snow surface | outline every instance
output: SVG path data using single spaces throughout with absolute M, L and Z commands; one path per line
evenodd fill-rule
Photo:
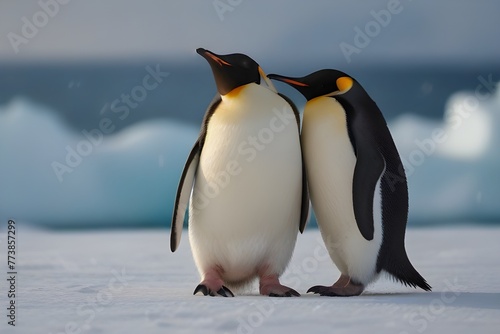
M 290 265 L 282 280 L 303 294 L 298 298 L 274 298 L 258 295 L 256 287 L 233 298 L 193 296 L 192 293 L 199 280 L 185 235 L 178 251 L 172 254 L 169 250 L 169 231 L 165 229 L 153 230 L 55 232 L 34 230 L 17 222 L 18 255 L 17 308 L 16 328 L 6 325 L 6 279 L 0 280 L 1 310 L 0 333 L 7 333 L 180 333 L 448 333 L 497 333 L 500 326 L 500 264 L 499 251 L 500 227 L 423 228 L 408 230 L 406 242 L 409 256 L 415 266 L 433 287 L 433 292 L 429 293 L 405 287 L 385 278 L 370 286 L 362 296 L 346 298 L 322 297 L 304 293 L 308 288 L 317 284 L 331 284 L 339 274 L 329 258 L 317 230 L 309 230 L 299 236 L 296 249 Z M 0 250 L 5 251 L 5 230 L 3 226 L 0 238 Z M 2 269 L 6 269 L 2 260 Z

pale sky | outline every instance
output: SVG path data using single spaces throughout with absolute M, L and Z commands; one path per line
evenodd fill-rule
M 97 0 L 73 0 L 54 8 L 55 0 L 0 1 L 0 60 L 38 61 L 51 60 L 126 59 L 140 57 L 192 60 L 198 58 L 194 50 L 199 47 L 204 47 L 219 53 L 241 52 L 273 62 L 304 60 L 319 63 L 327 60 L 348 63 L 341 49 L 342 43 L 356 47 L 358 51 L 350 54 L 350 60 L 361 64 L 375 62 L 422 62 L 437 61 L 442 63 L 481 62 L 499 62 L 500 1 L 432 0 L 331 1 L 255 0 L 200 0 L 196 1 L 124 0 L 101 1 Z M 368 26 L 373 36 L 356 46 L 356 27 L 365 33 Z M 372 12 L 387 13 L 392 8 L 393 12 L 389 19 L 381 14 L 385 24 L 378 23 Z M 19 40 L 17 36 L 24 40 L 17 45 L 18 53 L 9 38 Z M 58 12 L 45 14 L 40 3 L 51 4 L 46 11 Z M 34 33 L 28 27 L 32 23 L 38 31 Z

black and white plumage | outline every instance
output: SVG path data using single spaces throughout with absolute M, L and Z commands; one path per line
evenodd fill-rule
M 229 287 L 239 287 L 259 277 L 261 294 L 285 296 L 299 295 L 296 291 L 280 284 L 278 278 L 284 271 L 291 258 L 299 229 L 303 230 L 307 220 L 309 202 L 299 136 L 299 118 L 297 110 L 291 101 L 277 93 L 257 63 L 244 54 L 218 55 L 202 48 L 196 51 L 210 63 L 219 92 L 206 111 L 199 137 L 189 155 L 179 183 L 172 221 L 171 238 L 171 248 L 174 252 L 179 244 L 186 210 L 189 204 L 189 236 L 194 259 L 203 281 L 195 290 L 207 295 L 233 296 Z
M 316 286 L 308 291 L 326 295 L 337 295 L 346 296 L 360 294 L 366 286 L 377 278 L 380 272 L 385 271 L 403 284 L 428 290 L 432 289 L 414 268 L 407 257 L 404 242 L 408 213 L 408 193 L 406 175 L 397 150 L 380 109 L 358 82 L 347 74 L 336 70 L 321 70 L 301 78 L 294 78 L 270 74 L 269 78 L 287 83 L 303 94 L 307 100 L 305 107 L 301 138 L 304 154 L 311 200 L 324 241 L 332 259 L 342 273 L 341 277 L 332 287 Z M 374 205 L 381 207 L 381 218 L 374 217 Z M 378 192 L 381 200 L 375 200 Z

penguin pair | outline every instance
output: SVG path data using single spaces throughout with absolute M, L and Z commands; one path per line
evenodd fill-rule
M 198 53 L 210 63 L 218 92 L 206 112 L 199 137 L 189 155 L 178 187 L 171 227 L 171 250 L 175 251 L 179 244 L 186 210 L 189 204 L 189 236 L 194 259 L 202 280 L 193 292 L 207 295 L 234 296 L 232 289 L 240 288 L 258 278 L 260 294 L 272 296 L 299 296 L 298 292 L 280 283 L 279 278 L 286 268 L 292 255 L 298 232 L 303 232 L 309 213 L 309 192 L 323 239 L 332 259 L 342 274 L 333 286 L 314 286 L 307 291 L 330 296 L 357 296 L 384 271 L 406 285 L 430 291 L 430 287 L 409 262 L 404 246 L 404 239 L 408 208 L 408 196 L 406 179 L 400 158 L 381 112 L 357 81 L 340 71 L 322 70 L 299 79 L 277 75 L 266 75 L 254 60 L 243 54 L 218 55 L 205 49 L 197 49 Z M 301 135 L 299 113 L 291 100 L 276 91 L 269 78 L 287 83 L 302 93 L 307 100 Z M 374 196 L 378 190 L 381 195 L 381 219 L 374 219 Z

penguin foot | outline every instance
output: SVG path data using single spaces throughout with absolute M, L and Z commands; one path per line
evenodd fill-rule
M 202 281 L 195 289 L 193 293 L 195 295 L 199 292 L 203 293 L 204 296 L 210 295 L 211 296 L 234 297 L 234 294 L 225 286 L 220 274 L 223 269 L 219 267 L 215 267 L 205 271 L 202 276 Z
M 356 296 L 360 295 L 364 290 L 364 285 L 362 284 L 353 282 L 349 276 L 345 275 L 341 275 L 337 282 L 330 286 L 314 286 L 307 290 L 307 293 L 312 292 L 316 294 L 320 294 L 322 296 L 339 296 L 341 297 Z
M 300 294 L 295 290 L 286 286 L 279 284 L 270 284 L 272 285 L 268 285 L 262 286 L 260 288 L 260 294 L 263 295 L 267 295 L 271 297 L 300 297 Z
M 299 297 L 300 295 L 296 290 L 280 284 L 279 280 L 277 275 L 272 275 L 270 276 L 266 276 L 260 278 L 259 290 L 261 295 L 265 295 L 273 297 Z
M 202 292 L 204 296 L 210 295 L 211 296 L 233 297 L 234 297 L 234 295 L 228 288 L 223 285 L 218 289 L 219 290 L 209 288 L 208 286 L 202 283 L 200 283 L 195 289 L 193 295 L 196 295 L 198 292 Z

